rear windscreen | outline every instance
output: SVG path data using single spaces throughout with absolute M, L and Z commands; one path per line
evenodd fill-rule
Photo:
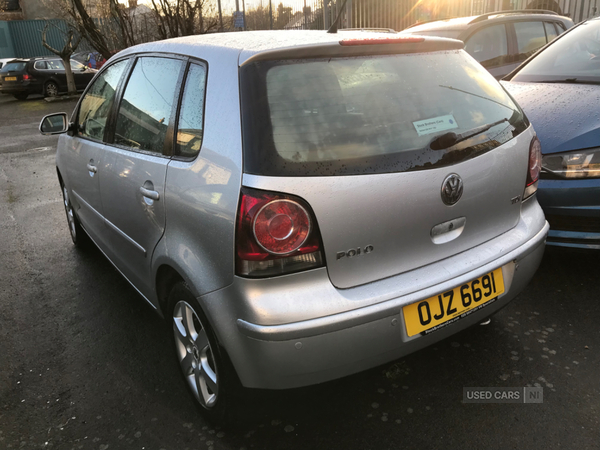
M 275 176 L 316 176 L 370 174 L 419 170 L 450 165 L 481 154 L 503 144 L 524 130 L 528 125 L 521 111 L 492 76 L 462 50 L 430 53 L 306 60 L 260 61 L 243 66 L 241 73 L 243 137 L 244 141 L 244 169 L 246 173 Z M 479 133 L 445 148 L 436 139 L 445 134 L 453 133 L 464 137 L 475 132 Z M 497 122 L 486 131 L 480 129 Z
M 17 71 L 22 71 L 26 68 L 26 63 L 24 62 L 19 62 L 15 63 L 9 63 L 4 66 L 1 71 L 2 72 Z

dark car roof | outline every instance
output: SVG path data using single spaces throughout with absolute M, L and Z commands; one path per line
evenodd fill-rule
M 445 19 L 411 25 L 402 31 L 413 33 L 417 33 L 421 31 L 463 31 L 467 30 L 476 24 L 484 23 L 494 23 L 534 18 L 538 19 L 553 20 L 558 20 L 564 23 L 572 23 L 571 19 L 551 11 L 539 10 L 520 10 L 518 11 L 501 11 L 474 16 Z

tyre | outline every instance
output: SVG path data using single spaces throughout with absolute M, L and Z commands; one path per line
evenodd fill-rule
M 47 97 L 54 97 L 58 96 L 59 90 L 58 86 L 54 81 L 50 81 L 45 84 L 44 91 L 44 95 Z
M 20 93 L 18 94 L 14 94 L 13 96 L 18 100 L 22 101 L 27 99 L 28 98 L 28 94 L 26 93 Z
M 75 245 L 80 248 L 86 248 L 90 243 L 90 239 L 87 234 L 83 229 L 77 217 L 71 204 L 67 188 L 61 180 L 61 185 L 64 205 L 69 229 L 72 240 Z
M 202 414 L 211 421 L 217 423 L 227 422 L 230 418 L 229 406 L 236 395 L 240 393 L 241 386 L 234 369 L 225 352 L 219 345 L 217 339 L 195 297 L 184 282 L 179 282 L 173 288 L 169 296 L 169 308 L 172 325 L 172 333 L 175 350 L 182 374 L 188 389 L 194 398 Z

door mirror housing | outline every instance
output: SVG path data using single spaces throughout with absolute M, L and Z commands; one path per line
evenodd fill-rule
M 43 118 L 40 123 L 39 130 L 42 135 L 52 135 L 61 134 L 69 131 L 70 125 L 68 120 L 67 113 L 56 113 L 48 115 Z

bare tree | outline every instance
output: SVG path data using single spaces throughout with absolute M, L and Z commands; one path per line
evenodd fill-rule
M 214 10 L 214 4 L 210 6 L 207 0 L 151 0 L 153 11 L 157 21 L 159 34 L 162 39 L 199 34 L 203 34 L 217 29 L 219 22 Z
M 96 0 L 92 7 L 84 0 L 41 0 L 62 12 L 63 17 L 68 17 L 70 23 L 89 41 L 91 45 L 107 59 L 117 51 L 130 46 L 149 41 L 205 33 L 218 29 L 218 17 L 216 13 L 214 0 L 150 0 L 144 5 L 138 7 L 136 2 L 130 2 L 131 7 L 127 7 L 119 0 Z
M 112 53 L 105 35 L 99 28 L 95 21 L 90 16 L 86 8 L 83 4 L 82 0 L 68 0 L 66 3 L 68 12 L 76 25 L 80 33 L 86 37 L 92 44 L 96 50 L 102 54 L 104 58 L 109 59 Z
M 57 55 L 62 59 L 65 69 L 68 90 L 68 94 L 72 95 L 76 94 L 76 87 L 71 67 L 70 57 L 75 51 L 81 41 L 82 37 L 78 32 L 76 36 L 75 30 L 70 27 L 66 35 L 65 43 L 62 50 L 58 50 L 51 46 L 47 41 L 48 24 L 46 24 L 42 33 L 42 43 L 46 49 Z

